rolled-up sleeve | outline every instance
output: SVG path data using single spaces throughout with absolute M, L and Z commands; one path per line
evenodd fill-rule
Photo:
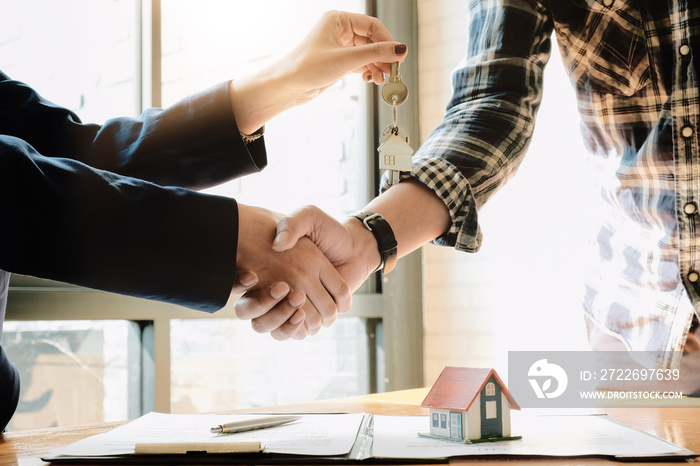
M 452 246 L 462 251 L 475 252 L 481 247 L 482 235 L 478 220 L 478 210 L 498 189 L 514 175 L 527 149 L 534 127 L 535 117 L 542 97 L 542 79 L 544 67 L 550 56 L 552 25 L 545 7 L 537 2 L 525 0 L 490 0 L 472 3 L 469 28 L 469 43 L 466 57 L 452 75 L 453 95 L 442 122 L 430 135 L 414 156 L 411 175 L 431 189 L 444 201 L 450 212 L 452 223 L 451 228 L 433 242 L 441 245 Z M 386 176 L 381 189 L 387 189 Z

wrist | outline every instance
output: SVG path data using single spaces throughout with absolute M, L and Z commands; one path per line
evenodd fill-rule
M 353 239 L 353 250 L 361 262 L 366 265 L 367 270 L 366 275 L 370 274 L 378 268 L 381 262 L 381 258 L 376 239 L 372 233 L 364 225 L 360 220 L 354 217 L 350 217 L 344 222 L 349 231 Z
M 364 211 L 352 216 L 356 219 L 361 222 L 361 226 L 372 235 L 374 241 L 373 246 L 368 246 L 361 250 L 369 250 L 374 252 L 374 263 L 376 263 L 376 254 L 379 254 L 379 263 L 372 271 L 381 271 L 385 274 L 392 271 L 396 263 L 397 257 L 398 245 L 392 229 L 388 222 L 379 214 L 368 211 Z M 363 237 L 367 237 L 366 233 Z
M 269 248 L 273 241 L 278 220 L 275 215 L 271 212 L 261 208 L 245 205 L 238 203 L 238 219 L 239 223 L 237 245 L 236 268 L 254 272 L 257 260 L 260 258 L 260 252 L 261 248 Z
M 256 132 L 272 118 L 295 105 L 294 99 L 283 76 L 276 72 L 273 66 L 255 74 L 230 81 L 229 88 L 232 107 L 239 131 L 244 135 L 250 135 Z

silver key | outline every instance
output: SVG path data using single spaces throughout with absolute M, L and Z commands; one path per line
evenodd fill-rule
M 382 97 L 385 102 L 390 105 L 401 105 L 408 99 L 408 87 L 402 82 L 400 73 L 399 72 L 399 65 L 397 61 L 391 65 L 391 71 L 389 79 L 382 88 Z

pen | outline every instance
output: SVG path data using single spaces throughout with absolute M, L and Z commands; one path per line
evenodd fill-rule
M 218 434 L 227 434 L 268 428 L 289 423 L 294 421 L 300 419 L 300 416 L 274 416 L 270 417 L 265 417 L 227 423 L 210 428 L 211 433 Z

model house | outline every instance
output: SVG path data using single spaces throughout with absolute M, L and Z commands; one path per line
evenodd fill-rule
M 494 369 L 453 367 L 445 367 L 421 405 L 430 409 L 430 436 L 468 443 L 476 442 L 508 440 L 522 438 L 511 436 L 510 410 L 520 408 Z

